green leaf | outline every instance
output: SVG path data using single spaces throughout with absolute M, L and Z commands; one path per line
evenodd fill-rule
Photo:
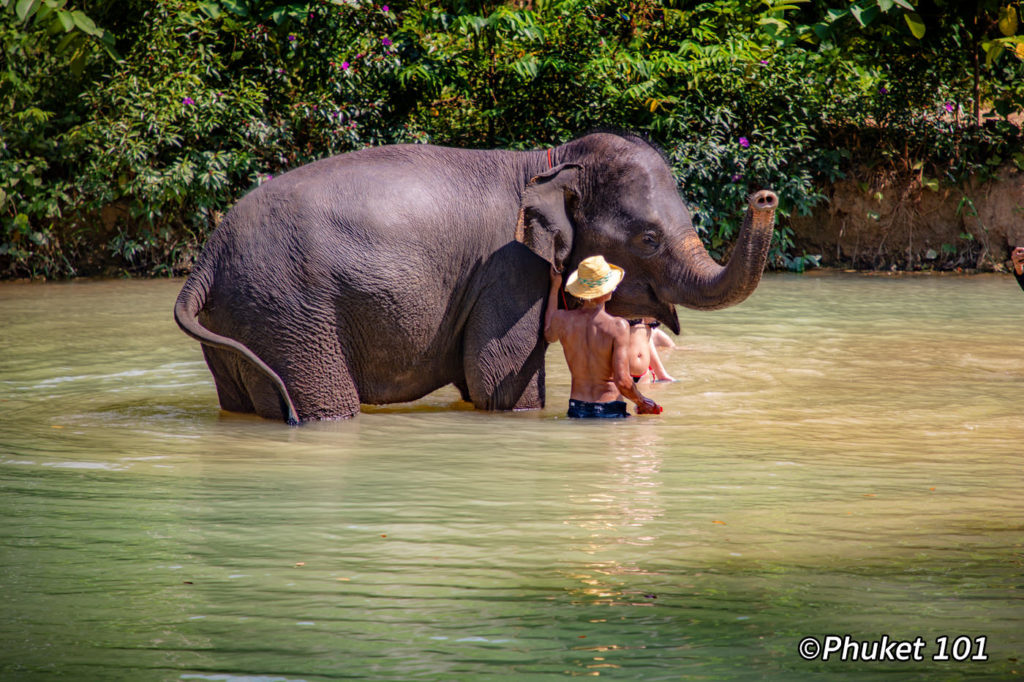
M 766 11 L 769 13 L 791 11 L 799 10 L 798 5 L 790 3 L 805 3 L 810 0 L 789 0 L 789 2 L 782 2 L 776 5 L 770 5 Z
M 912 12 L 904 14 L 904 18 L 912 34 L 915 38 L 920 40 L 925 34 L 926 28 L 920 16 L 915 12 Z
M 821 41 L 825 41 L 829 39 L 832 35 L 832 30 L 828 26 L 820 24 L 812 26 L 812 30 L 817 38 Z
M 198 7 L 210 18 L 215 20 L 219 18 L 222 12 L 219 4 L 208 0 L 198 2 Z
M 880 12 L 877 6 L 865 8 L 859 5 L 855 5 L 850 8 L 851 15 L 852 14 L 857 22 L 863 27 L 867 27 L 873 20 L 879 16 Z
M 102 37 L 103 31 L 97 27 L 93 20 L 79 10 L 71 11 L 71 16 L 76 26 L 82 31 L 88 35 L 96 37 Z
M 18 0 L 16 7 L 16 14 L 21 22 L 26 22 L 28 17 L 34 15 L 35 12 L 40 0 Z
M 1008 5 L 999 9 L 998 28 L 1003 35 L 1008 37 L 1016 34 L 1018 27 L 1017 8 L 1012 5 Z
M 532 80 L 536 78 L 538 74 L 539 68 L 538 62 L 533 55 L 528 55 L 515 62 L 510 66 L 523 80 Z
M 248 17 L 249 13 L 244 0 L 220 0 L 221 7 L 231 13 L 241 17 Z M 344 3 L 335 1 L 334 4 L 343 5 Z
M 911 3 L 906 0 L 894 0 L 894 3 L 907 10 L 913 11 L 915 9 Z
M 57 13 L 57 17 L 65 33 L 72 30 L 74 27 L 74 21 L 71 15 L 71 13 L 65 10 L 59 10 Z
M 264 14 L 264 18 L 273 20 L 275 24 L 279 25 L 285 21 L 288 10 L 288 7 L 279 6 Z
M 983 48 L 986 52 L 986 67 L 991 67 L 993 62 L 1000 56 L 1004 50 L 1003 44 L 997 41 L 992 41 L 987 44 L 983 43 Z
M 827 19 L 828 23 L 833 23 L 838 20 L 850 14 L 850 10 L 828 9 L 827 12 Z
M 771 17 L 762 17 L 758 19 L 758 25 L 771 26 L 778 30 L 785 29 L 788 25 L 788 23 L 779 19 Z
M 84 38 L 80 32 L 68 32 L 60 42 L 55 46 L 54 51 L 57 54 L 62 54 L 66 51 L 74 46 L 77 46 Z

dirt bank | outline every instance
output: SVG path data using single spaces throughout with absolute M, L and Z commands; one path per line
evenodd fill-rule
M 866 171 L 836 183 L 828 189 L 829 202 L 819 208 L 810 216 L 794 216 L 792 220 L 797 251 L 821 255 L 821 265 L 876 270 L 964 269 L 1001 270 L 1007 266 L 1009 245 L 1024 245 L 1024 174 L 1011 164 L 1000 168 L 991 181 L 971 182 L 961 187 L 945 187 L 918 176 L 899 178 Z

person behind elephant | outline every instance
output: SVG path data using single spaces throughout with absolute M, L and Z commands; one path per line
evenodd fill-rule
M 558 310 L 558 297 L 563 278 L 553 266 L 550 272 L 550 289 L 545 316 L 544 336 L 549 343 L 560 341 L 571 375 L 571 387 L 568 413 L 569 418 L 620 418 L 629 416 L 623 396 L 637 404 L 637 414 L 659 414 L 663 409 L 638 391 L 629 373 L 629 355 L 630 335 L 627 320 L 606 313 L 605 305 L 624 276 L 623 269 L 608 263 L 602 256 L 592 256 L 581 261 L 578 269 L 568 276 L 565 290 L 583 301 L 583 306 L 575 310 Z
M 1013 265 L 1014 273 L 1017 280 L 1022 289 L 1024 289 L 1024 247 L 1019 246 L 1014 248 L 1011 254 L 1011 258 Z
M 651 326 L 651 340 L 652 346 L 656 349 L 674 350 L 678 347 L 673 340 L 660 328 L 660 323 Z
M 673 382 L 674 378 L 669 374 L 663 364 L 654 341 L 654 334 L 658 329 L 660 323 L 652 318 L 637 318 L 628 320 L 630 328 L 630 343 L 629 352 L 630 374 L 635 383 L 649 383 L 653 381 Z

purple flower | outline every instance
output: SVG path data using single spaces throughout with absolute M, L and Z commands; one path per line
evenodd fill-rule
M 289 35 L 287 39 L 291 42 L 294 42 L 296 39 L 297 38 L 293 35 Z
M 745 137 L 740 137 L 738 141 L 741 147 L 743 148 L 747 148 L 751 145 L 750 144 L 749 140 Z
M 945 110 L 950 113 L 954 111 L 954 107 L 953 103 L 947 101 L 944 105 Z
M 762 59 L 761 61 L 760 59 L 760 64 L 764 65 L 768 65 L 769 64 L 768 60 Z
M 343 70 L 347 70 L 351 67 L 350 66 L 349 62 L 345 61 L 341 63 L 341 69 Z
M 385 13 L 389 11 L 389 9 L 388 5 L 383 5 L 381 9 Z
M 182 103 L 185 105 L 191 105 L 195 103 L 193 99 L 194 98 L 188 97 L 187 96 L 183 98 Z
M 733 174 L 730 180 L 734 183 L 740 181 L 742 176 L 738 174 Z
M 386 47 L 391 46 L 392 42 L 389 38 L 386 37 L 381 40 L 382 44 Z
M 880 94 L 884 95 L 888 94 L 888 91 L 886 87 L 882 86 L 878 90 Z

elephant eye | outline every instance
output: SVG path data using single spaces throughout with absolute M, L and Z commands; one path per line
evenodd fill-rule
M 657 247 L 660 243 L 657 235 L 653 232 L 645 232 L 641 238 L 644 244 L 651 247 Z

